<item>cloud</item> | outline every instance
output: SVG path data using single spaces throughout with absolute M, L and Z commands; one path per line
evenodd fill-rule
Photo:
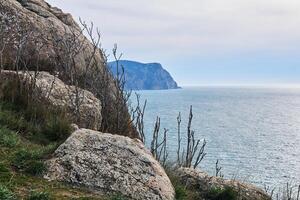
M 196 50 L 201 47 L 214 52 L 217 43 L 226 50 L 226 49 L 246 47 L 253 49 L 268 46 L 272 49 L 278 47 L 278 45 L 286 46 L 288 44 L 299 43 L 300 39 L 300 11 L 300 1 L 288 0 L 230 0 L 226 1 L 220 0 L 191 0 L 187 1 L 171 0 L 154 0 L 150 1 L 142 0 L 131 0 L 127 1 L 113 0 L 109 1 L 89 0 L 49 0 L 50 3 L 57 5 L 87 20 L 94 21 L 95 24 L 100 27 L 107 40 L 111 43 L 118 42 L 139 47 L 152 47 L 152 42 L 156 42 L 161 49 L 160 43 L 169 46 L 174 46 L 177 40 L 179 47 L 186 45 L 187 50 Z
M 185 1 L 179 0 L 112 0 L 108 1 L 98 0 L 47 0 L 52 4 L 72 13 L 76 18 L 80 17 L 87 21 L 93 21 L 100 29 L 103 35 L 103 46 L 109 49 L 117 42 L 127 58 L 139 60 L 146 62 L 157 61 L 175 65 L 185 59 L 195 60 L 202 57 L 215 58 L 227 56 L 233 59 L 241 55 L 246 56 L 272 54 L 272 57 L 280 56 L 289 59 L 287 55 L 297 55 L 300 51 L 300 0 L 189 0 Z

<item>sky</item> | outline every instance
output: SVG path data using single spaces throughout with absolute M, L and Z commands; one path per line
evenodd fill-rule
M 47 0 L 51 5 L 56 6 L 72 14 L 77 21 L 79 17 L 88 22 L 93 22 L 100 30 L 102 37 L 102 46 L 110 53 L 114 43 L 118 44 L 119 52 L 123 53 L 123 59 L 138 61 L 143 63 L 158 62 L 171 73 L 174 78 L 181 86 L 192 85 L 254 85 L 277 86 L 300 86 L 300 0 L 294 0 L 174 0 L 71 0 Z

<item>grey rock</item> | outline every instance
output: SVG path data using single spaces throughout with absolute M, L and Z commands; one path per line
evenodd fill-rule
M 210 176 L 206 173 L 196 169 L 186 168 L 180 168 L 175 171 L 176 177 L 178 177 L 181 183 L 182 183 L 188 188 L 199 192 L 202 194 L 206 194 L 213 189 L 221 189 L 230 188 L 234 190 L 238 196 L 238 199 L 247 200 L 271 200 L 271 198 L 266 192 L 259 188 L 253 185 L 247 183 L 243 183 L 235 180 L 227 180 L 220 177 Z
M 36 87 L 34 93 L 37 102 L 43 103 L 47 103 L 63 110 L 66 111 L 72 122 L 77 124 L 83 128 L 88 128 L 96 130 L 100 129 L 102 120 L 101 109 L 102 109 L 100 100 L 95 97 L 92 93 L 86 90 L 72 86 L 67 85 L 59 79 L 52 75 L 47 72 L 38 72 L 35 76 L 35 72 L 19 72 L 3 70 L 2 69 L 0 77 L 0 91 L 4 86 L 7 81 L 17 82 L 18 75 L 23 84 L 24 83 L 28 85 L 34 83 Z M 76 103 L 76 99 L 81 103 Z
M 161 199 L 169 200 L 174 199 L 174 189 L 169 179 L 164 170 L 139 140 L 135 139 L 131 139 L 127 137 L 98 132 L 86 129 L 81 129 L 76 131 L 56 150 L 53 158 L 47 161 L 48 171 L 45 175 L 45 179 L 67 182 L 79 186 L 83 186 L 89 188 L 93 193 L 117 194 L 121 194 L 130 199 L 144 200 Z
M 9 45 L 6 45 L 5 53 L 3 58 L 7 67 L 5 69 L 11 69 L 15 61 L 17 49 L 11 43 L 12 43 L 17 44 L 20 33 L 29 33 L 26 44 L 25 42 L 26 47 L 24 51 L 29 56 L 31 56 L 31 63 L 37 63 L 33 60 L 38 59 L 41 63 L 39 67 L 41 71 L 47 71 L 62 70 L 61 65 L 56 59 L 58 55 L 63 55 L 62 48 L 58 48 L 59 41 L 68 40 L 68 37 L 73 39 L 72 37 L 77 38 L 73 40 L 82 48 L 75 55 L 73 51 L 74 65 L 78 69 L 77 73 L 83 72 L 92 65 L 101 71 L 105 68 L 103 56 L 100 50 L 95 51 L 93 46 L 89 40 L 83 35 L 80 26 L 75 21 L 70 14 L 62 12 L 59 8 L 54 7 L 42 0 L 0 0 L 0 22 L 4 23 L 4 27 L 8 29 L 5 35 L 7 41 L 11 41 Z M 93 63 L 89 63 L 87 60 L 92 56 L 90 55 L 94 55 Z M 28 66 L 33 68 L 36 66 Z

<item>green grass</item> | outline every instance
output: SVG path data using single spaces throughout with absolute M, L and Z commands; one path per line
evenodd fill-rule
M 18 134 L 4 127 L 0 127 L 0 145 L 7 147 L 11 147 L 12 148 L 18 145 L 19 141 L 20 142 Z
M 71 131 L 70 122 L 67 115 L 62 108 L 57 108 L 48 104 L 46 100 L 42 103 L 36 99 L 32 91 L 36 91 L 26 87 L 15 80 L 13 81 L 7 81 L 1 85 L 0 117 L 0 123 L 1 127 L 5 127 L 22 135 L 22 137 L 39 144 L 48 144 L 52 142 L 60 142 L 66 139 L 69 135 Z M 12 141 L 12 139 L 8 138 Z
M 42 175 L 46 168 L 44 161 L 48 159 L 55 150 L 71 133 L 70 122 L 64 113 L 54 108 L 45 105 L 29 103 L 19 95 L 11 97 L 7 94 L 5 99 L 0 100 L 0 191 L 0 200 L 23 199 L 27 200 L 70 199 L 83 199 L 108 200 L 108 197 L 93 195 L 87 190 L 83 188 L 76 188 L 67 184 L 56 182 L 50 182 L 42 178 Z
M 202 191 L 201 188 L 187 188 L 174 173 L 172 169 L 173 168 L 167 167 L 165 170 L 173 185 L 175 190 L 175 199 L 178 200 L 230 200 L 237 200 L 238 198 L 238 194 L 236 191 L 229 187 L 221 188 L 217 188 L 213 187 L 208 191 Z
M 118 194 L 120 195 L 114 195 L 114 196 L 109 199 L 111 200 L 129 200 L 127 198 L 122 196 L 123 195 Z
M 41 174 L 45 168 L 44 162 L 57 147 L 58 143 L 40 144 L 34 143 L 13 131 L 10 131 L 0 125 L 0 130 L 5 130 L 6 137 L 0 137 L 0 157 L 2 158 L 0 162 L 0 200 L 19 199 L 85 199 L 106 200 L 110 198 L 94 195 L 92 199 L 90 192 L 84 189 L 74 188 L 72 186 L 62 183 L 54 182 L 50 182 L 42 178 Z M 15 145 L 6 145 L 7 138 L 14 138 L 13 141 L 19 141 L 16 143 L 12 143 Z
M 178 200 L 203 200 L 202 196 L 201 195 L 197 190 L 190 188 L 185 187 L 185 185 L 183 185 L 179 179 L 174 173 L 172 168 L 170 167 L 166 167 L 166 172 L 175 190 L 175 199 Z
M 229 187 L 224 187 L 226 188 L 212 188 L 208 193 L 206 197 L 209 199 L 214 200 L 237 200 L 238 198 L 238 193 L 236 191 Z
M 49 193 L 44 191 L 41 192 L 37 191 L 33 191 L 29 194 L 31 195 L 26 199 L 29 200 L 50 200 L 51 198 Z
M 176 200 L 183 200 L 187 199 L 187 192 L 186 188 L 182 185 L 181 184 L 177 184 L 175 185 L 174 186 L 175 192 L 175 196 Z
M 11 165 L 16 169 L 22 172 L 24 172 L 33 175 L 42 175 L 46 167 L 43 161 L 44 159 L 48 154 L 46 154 L 43 150 L 48 147 L 47 146 L 45 147 L 30 147 L 33 149 L 26 149 L 26 147 L 15 150 L 17 151 L 11 156 L 10 161 L 11 159 Z
M 15 200 L 16 198 L 15 196 L 7 187 L 0 185 L 0 200 Z
M 25 138 L 33 142 L 46 144 L 57 141 L 62 141 L 66 139 L 69 135 L 71 130 L 70 123 L 66 117 L 55 109 L 50 109 L 47 107 L 40 106 L 40 108 L 33 105 L 22 107 L 13 105 L 12 103 L 6 102 L 0 102 L 0 123 L 5 130 L 0 130 L 2 132 L 6 132 L 5 128 L 11 131 L 11 130 L 21 134 Z M 13 138 L 8 138 L 12 142 Z

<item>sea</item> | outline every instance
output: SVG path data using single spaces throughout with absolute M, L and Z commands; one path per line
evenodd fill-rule
M 238 180 L 255 184 L 261 187 L 280 188 L 288 183 L 292 185 L 300 184 L 300 89 L 290 88 L 262 88 L 240 87 L 185 87 L 181 89 L 169 90 L 135 91 L 141 96 L 141 101 L 147 100 L 144 123 L 145 124 L 146 142 L 147 146 L 150 146 L 153 131 L 156 118 L 160 116 L 161 122 L 161 135 L 164 128 L 168 129 L 167 138 L 167 143 L 169 155 L 169 160 L 175 160 L 177 148 L 177 117 L 180 111 L 182 119 L 181 133 L 183 140 L 183 146 L 185 145 L 188 119 L 190 107 L 193 106 L 193 117 L 192 128 L 195 132 L 195 138 L 202 141 L 205 139 L 207 143 L 205 151 L 208 154 L 200 164 L 199 168 L 207 172 L 211 175 L 215 175 L 216 161 L 219 160 L 218 166 L 222 167 L 221 172 L 225 178 Z

